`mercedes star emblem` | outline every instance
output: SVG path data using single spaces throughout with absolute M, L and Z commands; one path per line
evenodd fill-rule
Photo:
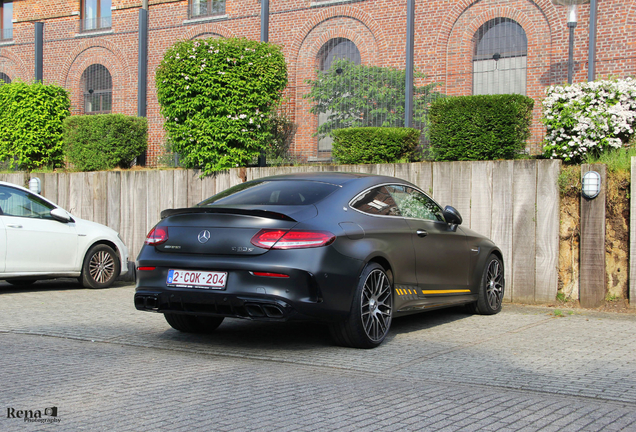
M 200 232 L 198 236 L 198 241 L 201 243 L 206 243 L 211 237 L 211 235 L 209 231 L 208 230 L 204 230 Z

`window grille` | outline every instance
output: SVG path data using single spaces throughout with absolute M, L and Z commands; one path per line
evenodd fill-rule
M 473 38 L 475 44 L 473 56 L 473 94 L 507 94 L 511 93 L 526 94 L 527 64 L 527 39 L 525 31 L 517 22 L 508 18 L 495 18 L 482 25 Z
M 0 40 L 11 40 L 13 37 L 13 0 L 0 0 Z
M 0 73 L 0 85 L 6 84 L 10 84 L 11 82 L 11 80 L 9 76 L 4 73 Z
M 221 15 L 225 14 L 226 0 L 189 0 L 189 13 L 191 18 L 202 17 L 216 15 Z
M 112 28 L 112 16 L 111 12 L 112 0 L 82 0 L 82 8 L 81 31 L 89 31 Z
M 333 62 L 337 59 L 348 59 L 356 65 L 361 64 L 361 56 L 359 50 L 353 42 L 344 38 L 335 38 L 328 41 L 323 45 L 318 54 L 319 69 L 323 74 L 330 70 Z M 320 139 L 319 138 L 318 149 L 319 152 L 328 152 L 332 150 L 333 139 L 330 135 Z M 319 113 L 318 118 L 318 126 L 324 124 L 332 113 L 328 111 L 324 113 Z M 354 91 L 347 83 L 343 83 L 342 92 Z
M 86 69 L 82 76 L 82 88 L 84 92 L 84 114 L 99 114 L 110 113 L 112 110 L 112 78 L 107 68 L 100 64 L 93 64 Z

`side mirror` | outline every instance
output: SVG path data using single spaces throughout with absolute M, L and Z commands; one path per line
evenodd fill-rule
M 49 212 L 52 218 L 56 220 L 64 223 L 68 223 L 73 221 L 72 217 L 64 210 L 60 208 L 55 208 Z
M 443 215 L 447 223 L 448 223 L 452 225 L 461 225 L 463 221 L 463 220 L 458 210 L 451 206 L 446 206 L 443 212 Z

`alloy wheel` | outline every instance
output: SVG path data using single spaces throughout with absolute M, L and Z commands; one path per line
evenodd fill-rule
M 106 251 L 99 251 L 90 258 L 89 269 L 90 275 L 93 280 L 99 283 L 105 283 L 113 277 L 115 265 L 113 256 Z
M 494 259 L 490 261 L 487 271 L 486 278 L 486 296 L 490 307 L 494 310 L 498 309 L 502 303 L 503 293 L 503 270 L 499 260 Z
M 369 339 L 373 341 L 381 341 L 387 333 L 390 326 L 392 314 L 392 300 L 390 283 L 385 273 L 381 270 L 375 269 L 367 276 L 362 293 L 361 316 L 364 330 Z

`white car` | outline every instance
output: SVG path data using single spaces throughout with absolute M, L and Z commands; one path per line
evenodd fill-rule
M 15 285 L 29 285 L 37 280 L 61 277 L 76 277 L 85 288 L 105 288 L 111 285 L 118 276 L 125 274 L 128 270 L 128 250 L 116 231 L 97 223 L 77 218 L 48 200 L 22 187 L 10 183 L 0 182 L 0 279 Z

